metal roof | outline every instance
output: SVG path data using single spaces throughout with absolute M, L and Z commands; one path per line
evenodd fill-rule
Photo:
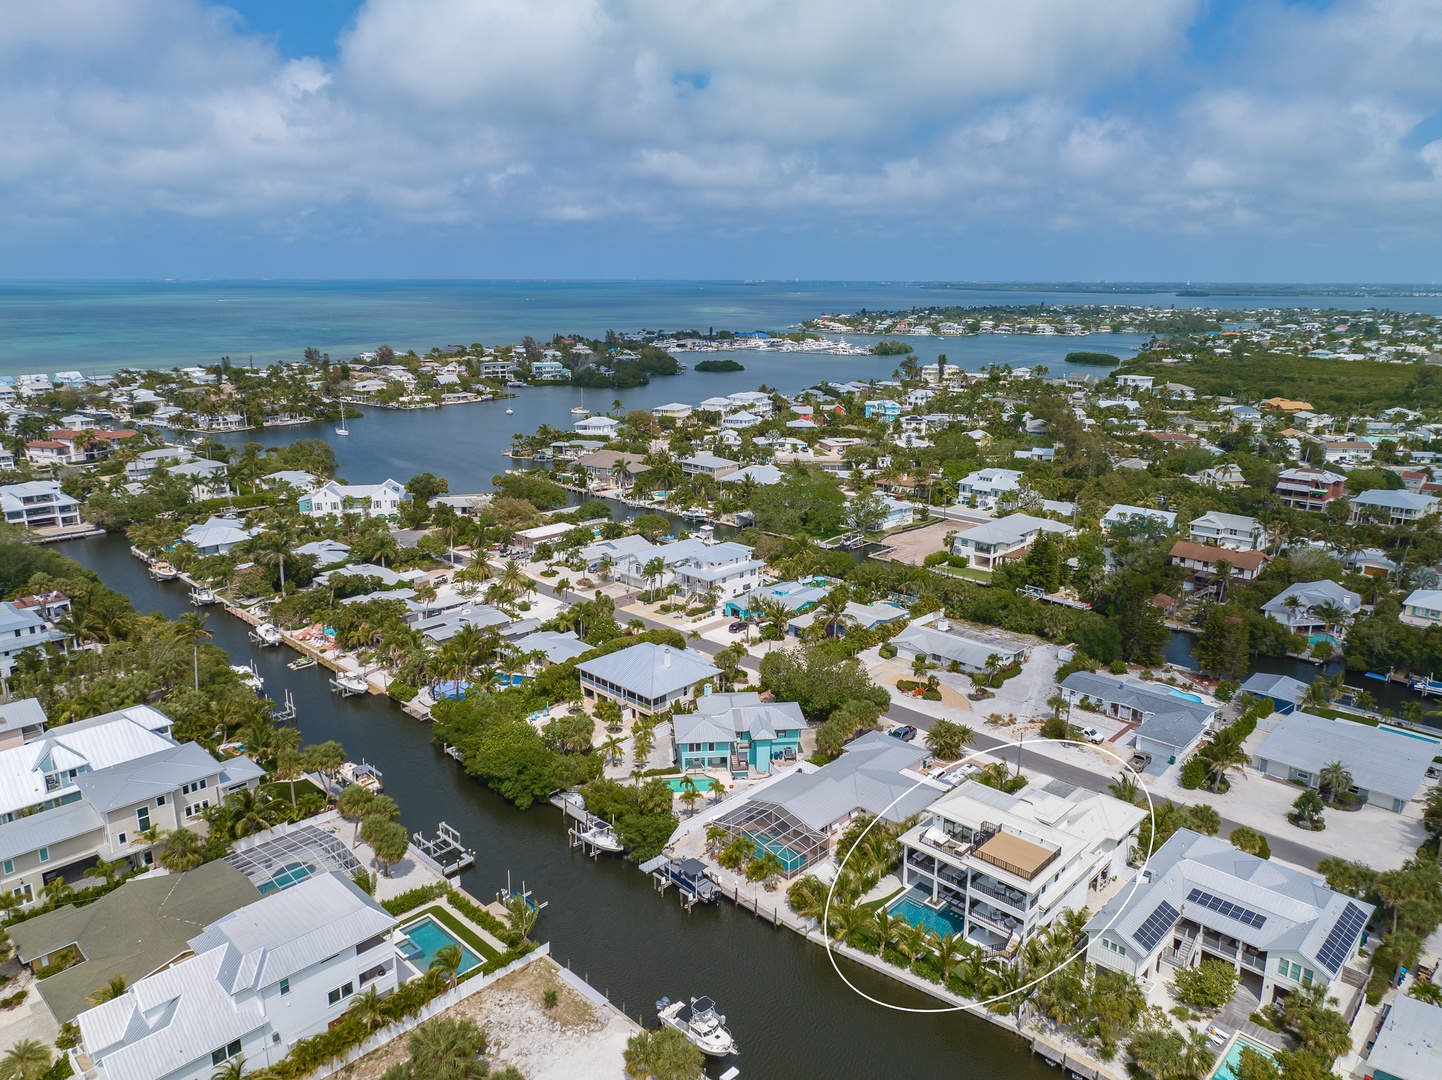
M 679 650 L 651 642 L 643 642 L 610 654 L 580 663 L 576 668 L 596 679 L 612 683 L 648 700 L 655 700 L 719 674 L 719 670 L 698 653 L 683 649 Z
M 1358 788 L 1409 801 L 1416 795 L 1441 744 L 1435 740 L 1341 719 L 1333 720 L 1299 712 L 1286 716 L 1255 752 L 1254 758 L 1279 763 L 1317 775 L 1324 766 L 1335 761 L 1343 761 Z
M 44 709 L 36 698 L 28 698 L 0 704 L 0 732 L 18 730 L 28 727 L 42 726 L 48 722 Z
M 100 815 L 85 802 L 77 800 L 9 823 L 0 828 L 0 859 L 9 859 L 101 829 L 104 823 Z
M 75 785 L 87 803 L 102 813 L 149 800 L 158 795 L 168 794 L 193 781 L 221 773 L 221 764 L 202 747 L 194 743 L 183 743 L 133 760 L 83 774 L 76 778 Z
M 1304 683 L 1286 676 L 1258 672 L 1249 677 L 1241 686 L 1242 691 L 1259 696 L 1264 696 L 1299 704 L 1305 696 L 1308 688 Z
M 24 963 L 75 943 L 85 961 L 36 984 L 56 1019 L 65 1023 L 87 1008 L 87 995 L 119 973 L 132 985 L 190 950 L 188 941 L 210 922 L 259 899 L 259 893 L 244 875 L 219 860 L 181 874 L 160 874 L 126 882 L 114 891 L 84 907 L 68 905 L 13 926 L 11 936 Z
M 1366 1059 L 1368 1071 L 1375 1074 L 1384 1073 L 1399 1080 L 1429 1080 L 1442 1075 L 1442 1008 L 1408 995 L 1399 995 L 1394 1001 Z
M 916 777 L 905 775 L 902 770 L 912 770 L 929 756 L 926 748 L 872 731 L 847 745 L 842 757 L 811 773 L 794 772 L 764 789 L 764 801 L 777 805 L 810 829 L 824 831 L 844 817 L 858 810 L 871 814 L 883 814 L 887 820 L 899 821 L 925 808 L 946 790 L 941 785 L 928 781 L 918 786 Z

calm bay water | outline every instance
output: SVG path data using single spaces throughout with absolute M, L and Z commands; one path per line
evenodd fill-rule
M 324 669 L 291 672 L 284 665 L 295 655 L 287 649 L 259 650 L 248 640 L 246 625 L 218 611 L 209 619 L 215 640 L 238 664 L 254 660 L 273 698 L 292 690 L 305 743 L 339 739 L 354 760 L 366 759 L 383 770 L 386 790 L 399 801 L 407 829 L 432 832 L 441 819 L 456 827 L 477 853 L 477 864 L 461 881 L 472 894 L 487 900 L 506 882 L 507 871 L 549 903 L 537 933 L 552 943 L 554 953 L 635 1015 L 644 1010 L 654 1023 L 653 1002 L 662 996 L 710 994 L 716 998 L 743 1050 L 737 1062 L 746 1080 L 844 1080 L 890 1076 L 1038 1080 L 1055 1076 L 1017 1038 L 981 1019 L 957 1014 L 922 1016 L 886 1011 L 853 995 L 835 975 L 824 952 L 787 930 L 775 928 L 725 902 L 684 914 L 673 891 L 659 896 L 636 867 L 613 859 L 592 860 L 568 849 L 561 815 L 547 805 L 521 813 L 469 778 L 430 742 L 430 730 L 381 697 L 338 700 L 329 693 Z M 68 542 L 60 548 L 128 595 L 140 610 L 160 610 L 172 618 L 189 609 L 184 586 L 151 580 L 120 536 Z M 936 1002 L 865 969 L 847 965 L 847 976 L 867 993 L 898 1005 L 927 1008 Z
M 424 352 L 436 345 L 515 342 L 528 334 L 542 340 L 569 331 L 598 336 L 608 329 L 780 330 L 816 314 L 940 305 L 1100 304 L 1238 308 L 1308 306 L 1442 312 L 1442 297 L 1348 297 L 1302 296 L 1180 297 L 1171 292 L 1146 293 L 1019 291 L 887 282 L 497 281 L 193 282 L 0 282 L 0 375 L 78 369 L 90 375 L 121 367 L 208 364 L 227 354 L 236 362 L 296 359 L 310 345 L 343 359 L 383 343 Z M 942 351 L 961 348 L 948 341 Z

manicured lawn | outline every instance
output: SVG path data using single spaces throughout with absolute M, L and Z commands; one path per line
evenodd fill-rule
M 448 908 L 440 906 L 433 906 L 407 914 L 405 920 L 408 924 L 428 915 L 433 917 L 475 952 L 486 960 L 494 960 L 500 958 L 500 953 L 493 946 L 479 938 L 471 929 L 460 921 Z

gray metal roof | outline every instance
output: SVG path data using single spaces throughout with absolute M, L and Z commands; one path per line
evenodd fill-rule
M 83 801 L 76 801 L 7 823 L 0 829 L 0 859 L 9 859 L 101 829 L 104 821 L 95 810 Z
M 0 732 L 19 730 L 37 725 L 42 726 L 47 723 L 47 717 L 37 698 L 27 698 L 0 705 Z
M 1258 672 L 1249 677 L 1241 686 L 1242 691 L 1258 696 L 1265 696 L 1278 700 L 1289 701 L 1295 704 L 1300 704 L 1307 692 L 1306 684 L 1286 676 Z
M 642 642 L 622 650 L 578 664 L 577 669 L 597 679 L 612 683 L 648 700 L 655 700 L 717 675 L 719 671 L 700 654 L 684 649 L 680 650 L 650 642 Z
M 794 702 L 762 703 L 758 693 L 744 693 L 704 695 L 697 700 L 697 712 L 673 715 L 674 738 L 678 743 L 699 742 L 730 742 L 744 732 L 754 739 L 774 739 L 780 731 L 796 731 L 807 727 L 799 706 Z
M 184 743 L 134 760 L 80 775 L 75 782 L 85 801 L 101 813 L 153 799 L 156 795 L 168 794 L 197 779 L 220 774 L 221 766 L 204 748 L 194 743 Z
M 1146 720 L 1137 731 L 1137 737 L 1146 739 L 1161 745 L 1171 747 L 1180 752 L 1189 748 L 1206 729 L 1207 723 L 1185 712 L 1157 713 Z
M 913 626 L 908 627 L 893 638 L 892 643 L 900 650 L 938 656 L 979 671 L 985 669 L 988 657 L 994 654 L 1000 656 L 1004 661 L 1025 652 L 1025 647 L 1002 639 L 979 635 L 975 638 L 963 636 L 929 626 Z
M 1395 1000 L 1377 1036 L 1375 1044 L 1366 1057 L 1370 1073 L 1384 1073 L 1399 1080 L 1431 1080 L 1442 1075 L 1442 1008 L 1407 995 L 1399 995 Z
M 887 820 L 898 821 L 917 813 L 946 792 L 944 787 L 929 781 L 918 786 L 916 779 L 902 774 L 902 769 L 914 769 L 930 756 L 926 748 L 872 731 L 847 745 L 842 757 L 811 773 L 794 772 L 764 789 L 761 800 L 778 806 L 815 831 L 823 831 L 855 811 L 884 815 Z
M 1178 918 L 1185 918 L 1249 944 L 1259 951 L 1285 950 L 1303 955 L 1325 977 L 1335 977 L 1338 971 L 1318 960 L 1318 953 L 1348 904 L 1355 904 L 1368 917 L 1374 908 L 1330 889 L 1318 877 L 1242 852 L 1223 839 L 1202 836 L 1188 829 L 1180 829 L 1152 856 L 1147 868 L 1150 879 L 1134 889 L 1124 889 L 1087 922 L 1087 933 L 1095 935 L 1111 924 L 1110 935 L 1127 944 L 1138 958 L 1147 958 L 1170 941 L 1169 931 Z M 1195 888 L 1259 914 L 1264 920 L 1259 927 L 1187 900 Z M 1164 902 L 1177 914 L 1149 946 L 1138 940 L 1138 931 Z M 1361 934 L 1360 926 L 1345 945 L 1344 953 L 1349 956 Z
M 1277 727 L 1255 752 L 1254 757 L 1304 770 L 1315 775 L 1327 764 L 1340 760 L 1345 764 L 1358 788 L 1410 801 L 1421 786 L 1434 756 L 1442 749 L 1437 741 L 1341 719 L 1333 720 L 1298 712 L 1282 718 Z
M 1217 712 L 1216 707 L 1175 694 L 1163 684 L 1154 686 L 1146 683 L 1120 680 L 1089 672 L 1079 671 L 1071 674 L 1060 684 L 1062 688 L 1102 702 L 1116 702 L 1138 710 L 1156 715 L 1182 713 L 1207 721 Z
M 564 633 L 552 631 L 538 631 L 516 639 L 513 643 L 515 647 L 523 652 L 538 651 L 543 652 L 550 663 L 560 663 L 577 658 L 594 648 L 581 640 L 572 630 Z

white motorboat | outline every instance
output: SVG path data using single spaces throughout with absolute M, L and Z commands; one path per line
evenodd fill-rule
M 276 646 L 281 644 L 283 640 L 282 632 L 274 625 L 268 622 L 262 622 L 254 627 L 248 635 L 253 642 L 264 647 Z
M 151 564 L 149 571 L 152 577 L 161 580 L 172 580 L 176 578 L 179 573 L 178 569 L 168 562 L 162 560 Z
M 705 1055 L 713 1057 L 731 1056 L 739 1053 L 735 1040 L 725 1026 L 725 1017 L 717 1013 L 714 1001 L 705 996 L 691 999 L 689 1003 L 682 1001 L 673 1002 L 663 997 L 657 1004 L 658 1018 L 662 1024 L 679 1031 Z
M 348 761 L 343 763 L 338 772 L 338 778 L 343 786 L 358 785 L 378 794 L 383 791 L 382 780 L 382 773 L 374 767 L 363 761 L 359 764 Z
M 329 681 L 331 691 L 347 697 L 369 693 L 369 685 L 367 680 L 356 673 L 340 673 Z
M 193 605 L 198 606 L 205 606 L 214 604 L 218 601 L 216 595 L 213 589 L 202 586 L 198 586 L 191 591 L 190 600 Z
M 232 671 L 236 673 L 242 683 L 258 694 L 262 692 L 264 680 L 252 665 L 248 666 L 244 665 L 230 665 Z
M 624 850 L 623 845 L 619 840 L 612 825 L 599 818 L 592 817 L 589 826 L 578 833 L 578 837 L 586 844 L 605 852 L 618 853 Z

